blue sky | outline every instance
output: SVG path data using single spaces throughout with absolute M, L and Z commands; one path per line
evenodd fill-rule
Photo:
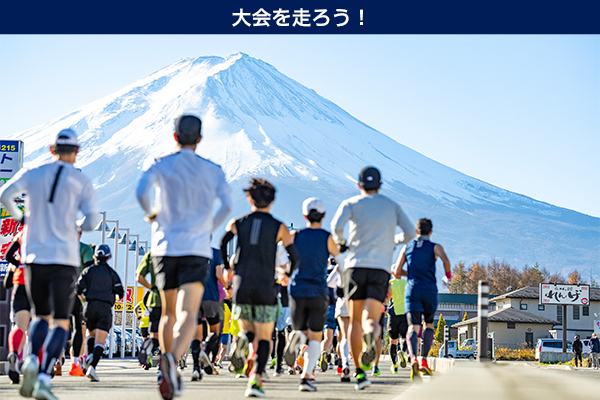
M 339 105 L 355 117 L 403 144 L 441 163 L 492 184 L 536 199 L 600 217 L 600 36 L 475 35 L 334 35 L 328 36 L 306 35 L 210 35 L 118 36 L 64 35 L 24 36 L 2 35 L 0 39 L 0 137 L 42 124 L 109 94 L 182 58 L 212 55 L 224 56 L 241 51 L 271 64 L 285 74 Z

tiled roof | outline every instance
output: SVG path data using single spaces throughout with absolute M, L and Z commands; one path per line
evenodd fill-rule
M 492 299 L 490 295 L 490 301 L 496 301 L 501 300 L 507 298 L 520 298 L 539 299 L 539 286 L 528 286 L 496 297 Z M 590 301 L 600 301 L 600 288 L 590 288 Z
M 488 322 L 504 322 L 527 323 L 539 324 L 558 325 L 560 322 L 523 311 L 511 308 L 503 308 L 489 313 Z M 477 323 L 477 317 L 474 317 L 451 326 L 456 327 Z
M 438 303 L 448 303 L 469 304 L 474 305 L 478 304 L 478 294 L 462 294 L 442 293 L 438 293 L 437 297 Z M 496 297 L 494 294 L 489 296 L 490 299 Z

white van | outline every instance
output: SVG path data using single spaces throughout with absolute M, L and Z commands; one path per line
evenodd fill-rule
M 562 352 L 562 348 L 563 344 L 561 339 L 538 339 L 535 349 L 535 359 L 539 361 L 539 353 L 542 352 L 558 352 L 558 353 Z M 567 352 L 572 352 L 572 345 L 571 341 L 567 341 Z

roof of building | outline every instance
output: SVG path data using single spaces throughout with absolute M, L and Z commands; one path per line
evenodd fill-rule
M 496 301 L 501 300 L 507 298 L 518 298 L 539 299 L 539 286 L 529 286 L 519 289 L 510 292 L 493 298 L 490 295 L 490 301 Z M 600 301 L 600 288 L 590 288 L 590 301 Z
M 527 312 L 513 308 L 503 308 L 492 312 L 488 316 L 488 322 L 507 322 L 526 323 L 539 324 L 558 325 L 560 322 Z M 455 324 L 451 327 L 457 327 L 477 323 L 477 317 L 475 317 Z
M 478 304 L 478 294 L 464 294 L 442 293 L 438 293 L 437 297 L 438 303 L 452 303 L 467 304 L 471 304 L 475 305 Z M 490 299 L 496 297 L 496 295 L 490 295 L 489 297 Z

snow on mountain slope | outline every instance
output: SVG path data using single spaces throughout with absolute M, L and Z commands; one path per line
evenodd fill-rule
M 366 165 L 376 165 L 382 172 L 384 182 L 383 193 L 402 204 L 413 222 L 424 215 L 434 220 L 435 239 L 444 244 L 452 262 L 488 261 L 492 257 L 504 258 L 518 267 L 537 262 L 552 270 L 597 268 L 600 245 L 600 220 L 507 191 L 465 175 L 426 157 L 400 144 L 358 120 L 314 91 L 287 77 L 266 63 L 239 52 L 226 58 L 208 57 L 181 60 L 113 94 L 94 102 L 58 119 L 12 136 L 25 142 L 26 165 L 34 165 L 50 159 L 47 148 L 55 134 L 62 128 L 71 127 L 77 131 L 82 145 L 77 164 L 92 180 L 97 190 L 101 209 L 144 237 L 149 237 L 149 226 L 141 220 L 142 214 L 133 193 L 145 160 L 174 151 L 173 119 L 187 111 L 202 117 L 204 138 L 196 152 L 222 166 L 234 190 L 234 217 L 246 213 L 248 206 L 241 189 L 252 175 L 269 178 L 277 185 L 278 191 L 274 214 L 285 222 L 301 226 L 300 204 L 304 198 L 315 195 L 323 198 L 331 216 L 342 199 L 357 193 L 356 181 L 359 170 Z

